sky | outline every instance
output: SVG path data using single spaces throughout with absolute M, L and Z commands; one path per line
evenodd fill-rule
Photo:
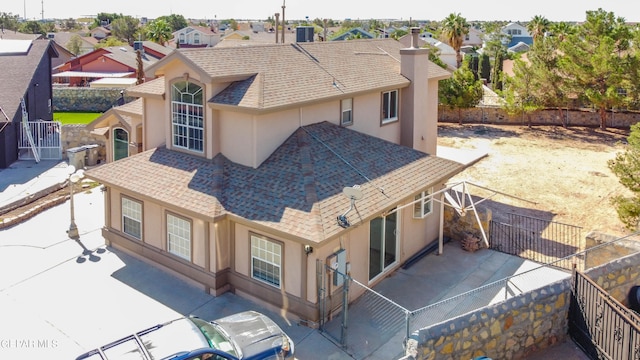
M 483 0 L 434 1 L 418 0 L 391 1 L 387 0 L 286 0 L 285 16 L 286 20 L 296 20 L 326 18 L 337 20 L 350 19 L 394 19 L 441 20 L 453 13 L 459 13 L 469 21 L 479 20 L 484 21 L 498 20 L 527 22 L 536 15 L 541 15 L 554 22 L 561 21 L 585 21 L 585 11 L 601 8 L 631 22 L 640 22 L 640 2 L 636 0 L 525 0 L 521 1 Z M 152 19 L 160 16 L 173 14 L 182 15 L 188 19 L 241 19 L 264 20 L 282 11 L 283 0 L 187 0 L 183 1 L 169 0 L 109 0 L 105 1 L 89 0 L 3 0 L 4 4 L 0 6 L 0 12 L 10 13 L 24 17 L 28 19 L 41 19 L 44 9 L 44 18 L 56 18 L 61 19 L 94 16 L 100 12 L 121 14 Z

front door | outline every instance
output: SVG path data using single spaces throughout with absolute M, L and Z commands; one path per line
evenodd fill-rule
M 388 215 L 374 219 L 370 223 L 370 240 L 369 263 L 369 280 L 372 280 L 383 272 L 388 268 L 397 262 L 397 213 L 395 211 Z

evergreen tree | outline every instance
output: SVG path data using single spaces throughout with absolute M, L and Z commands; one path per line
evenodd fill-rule
M 112 34 L 121 40 L 126 41 L 131 46 L 136 37 L 135 36 L 139 29 L 139 22 L 136 18 L 129 16 L 124 16 L 114 20 L 111 24 L 111 28 Z
M 606 129 L 606 114 L 607 110 L 622 103 L 622 99 L 618 93 L 618 89 L 622 87 L 625 71 L 625 63 L 620 54 L 629 48 L 631 34 L 623 18 L 617 18 L 611 13 L 600 9 L 596 11 L 587 11 L 587 21 L 579 27 L 577 34 L 568 36 L 568 41 L 562 42 L 560 48 L 563 55 L 558 62 L 559 67 L 568 84 L 571 91 L 582 96 L 597 108 L 600 115 L 600 129 Z
M 608 165 L 614 174 L 618 177 L 621 184 L 631 191 L 633 195 L 630 197 L 617 196 L 612 199 L 612 203 L 616 208 L 619 217 L 628 229 L 633 230 L 638 229 L 640 218 L 640 122 L 631 126 L 631 131 L 629 136 L 627 149 L 622 153 L 617 154 L 615 159 L 609 161 Z
M 531 115 L 541 108 L 538 96 L 537 89 L 534 84 L 534 73 L 533 68 L 530 64 L 520 59 L 516 59 L 514 67 L 514 76 L 506 78 L 506 87 L 504 92 L 505 102 L 504 109 L 510 114 L 514 115 L 520 113 L 527 118 L 528 127 L 531 128 L 532 124 Z
M 480 78 L 489 81 L 491 74 L 491 66 L 490 57 L 486 54 L 484 53 L 480 55 L 479 66 L 479 70 Z
M 473 73 L 469 68 L 466 60 L 453 74 L 451 78 L 440 81 L 439 90 L 439 99 L 440 103 L 447 106 L 451 109 L 457 109 L 459 124 L 462 124 L 462 109 L 475 107 L 482 99 L 483 95 L 483 85 L 480 80 L 476 80 Z

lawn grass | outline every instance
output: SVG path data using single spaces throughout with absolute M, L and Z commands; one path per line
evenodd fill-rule
M 52 120 L 60 121 L 63 125 L 68 124 L 87 124 L 99 117 L 103 114 L 101 113 L 74 112 L 55 112 Z

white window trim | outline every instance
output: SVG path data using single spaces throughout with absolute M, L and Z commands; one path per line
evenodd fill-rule
M 171 143 L 173 147 L 190 151 L 201 154 L 203 154 L 205 149 L 205 112 L 204 105 L 179 101 L 173 98 L 173 88 L 176 84 L 172 84 L 171 101 Z M 186 135 L 178 135 L 185 138 L 188 146 L 177 145 L 176 141 L 176 127 L 182 128 L 185 131 Z M 202 134 L 202 138 L 198 139 L 194 137 L 192 139 L 189 135 L 191 130 L 199 130 Z M 202 149 L 190 148 L 189 143 L 197 140 L 201 141 L 202 145 Z M 202 127 L 190 125 L 191 119 L 199 119 L 202 124 Z M 183 116 L 187 121 L 184 123 L 180 123 L 178 119 Z M 204 89 L 201 85 L 186 81 L 198 86 L 203 93 Z M 202 115 L 194 115 L 190 113 L 199 113 Z M 195 93 L 188 93 L 194 96 L 197 92 Z M 186 111 L 186 109 L 194 109 L 190 111 Z
M 354 124 L 353 123 L 353 98 L 350 98 L 346 99 L 342 99 L 341 102 L 341 113 L 340 122 L 342 126 L 346 126 Z M 350 119 L 349 123 L 344 121 L 344 116 L 346 112 L 350 112 Z M 344 103 L 348 100 L 349 104 L 348 105 Z
M 192 238 L 191 222 L 185 219 L 167 212 L 166 219 L 167 251 L 172 254 L 189 261 L 191 261 L 191 246 Z M 171 225 L 174 220 L 176 225 L 188 225 L 185 227 Z M 174 230 L 182 230 L 181 234 Z
M 415 199 L 413 215 L 414 219 L 422 219 L 430 215 L 433 211 L 433 186 L 429 190 L 421 192 L 420 194 L 416 195 Z
M 381 122 L 382 124 L 386 124 L 394 122 L 398 120 L 399 106 L 399 91 L 396 89 L 393 90 L 382 92 L 382 97 L 381 101 L 384 101 L 385 95 L 385 94 L 389 94 L 389 98 L 388 96 L 389 101 L 388 108 L 391 109 L 391 97 L 392 99 L 391 93 L 396 93 L 395 100 L 395 112 L 394 116 L 390 117 L 383 117 L 386 115 L 382 114 L 381 115 L 382 119 Z M 383 102 L 382 107 L 383 110 L 385 105 L 385 104 Z
M 141 241 L 143 233 L 143 226 L 142 203 L 136 200 L 126 197 L 122 197 L 121 202 L 122 232 Z M 138 223 L 140 227 L 140 234 L 138 235 L 132 234 L 126 231 L 125 226 L 125 218 L 129 219 Z M 133 204 L 138 205 L 140 209 L 130 209 L 134 212 L 138 213 L 139 218 L 135 218 L 131 213 L 125 210 L 125 205 L 127 202 Z
M 251 278 L 276 288 L 280 289 L 282 288 L 283 278 L 282 264 L 283 260 L 283 250 L 281 244 L 268 239 L 264 237 L 253 234 L 251 234 L 250 249 L 250 260 Z M 255 259 L 278 268 L 277 285 L 273 282 L 257 277 L 254 273 L 254 259 Z M 260 256 L 260 254 L 273 256 L 274 260 L 266 259 Z M 269 249 L 261 247 L 262 245 L 271 246 L 274 251 L 269 251 Z M 279 254 L 274 250 L 279 250 Z

